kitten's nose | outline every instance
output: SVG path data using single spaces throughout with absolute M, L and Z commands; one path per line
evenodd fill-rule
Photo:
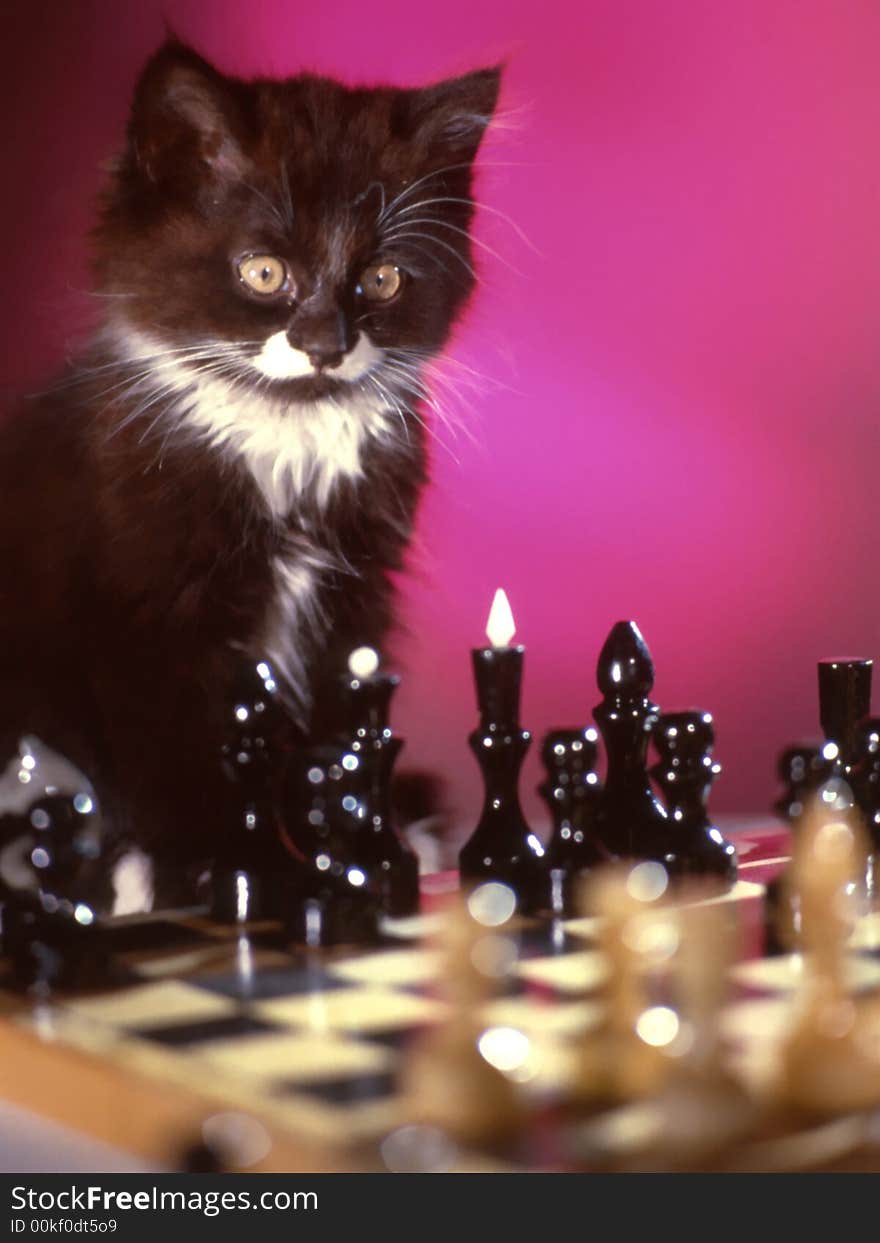
M 291 324 L 287 333 L 288 340 L 293 347 L 305 353 L 314 367 L 319 370 L 335 367 L 339 365 L 350 348 L 349 328 L 342 310 L 317 314 L 299 313 Z

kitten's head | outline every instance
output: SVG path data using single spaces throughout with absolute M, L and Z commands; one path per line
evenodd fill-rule
M 472 163 L 497 101 L 499 70 L 486 69 L 424 89 L 354 89 L 307 74 L 284 81 L 240 81 L 222 75 L 181 44 L 168 43 L 149 62 L 136 88 L 125 153 L 115 171 L 96 235 L 98 281 L 125 332 L 189 366 L 299 403 L 338 396 L 352 389 L 403 392 L 412 363 L 439 350 L 474 282 L 470 241 Z

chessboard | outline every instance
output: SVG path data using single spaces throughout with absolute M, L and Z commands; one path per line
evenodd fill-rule
M 421 914 L 384 921 L 380 943 L 359 949 L 281 950 L 273 925 L 218 926 L 196 911 L 127 923 L 114 930 L 115 957 L 127 978 L 105 991 L 29 1000 L 5 987 L 0 995 L 0 1075 L 6 1099 L 138 1155 L 158 1168 L 185 1169 L 209 1119 L 242 1116 L 257 1123 L 265 1139 L 252 1169 L 266 1171 L 366 1171 L 398 1168 L 411 1120 L 400 1089 L 401 1071 L 414 1040 L 443 1019 L 444 998 L 437 986 L 441 960 L 432 938 L 458 880 L 452 873 L 424 877 Z M 602 1015 L 597 990 L 604 974 L 594 918 L 555 921 L 517 920 L 516 958 L 479 1017 L 486 1030 L 514 1034 L 529 1053 L 518 1068 L 519 1087 L 532 1119 L 514 1150 L 503 1152 L 449 1145 L 431 1159 L 450 1170 L 590 1169 L 573 1156 L 565 1103 L 578 1043 Z M 738 914 L 740 953 L 730 972 L 731 992 L 720 1021 L 738 1075 L 755 1084 L 768 1072 L 803 967 L 798 954 L 764 955 L 765 886 L 785 865 L 789 832 L 777 823 L 757 827 L 753 824 L 736 831 L 740 876 L 731 891 L 707 901 L 732 904 Z M 880 992 L 880 916 L 868 915 L 859 928 L 849 967 L 854 992 Z M 807 1165 L 842 1158 L 852 1144 L 864 1155 L 864 1118 L 841 1129 L 822 1128 L 816 1153 L 797 1158 Z

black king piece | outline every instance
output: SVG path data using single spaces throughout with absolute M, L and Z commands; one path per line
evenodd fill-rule
M 818 662 L 818 678 L 820 721 L 826 740 L 822 753 L 830 777 L 843 779 L 853 787 L 856 782 L 858 769 L 862 759 L 860 727 L 870 710 L 872 671 L 872 660 L 864 658 L 824 659 Z
M 531 742 L 531 735 L 518 724 L 524 647 L 508 645 L 503 641 L 492 646 L 471 651 L 480 720 L 468 741 L 482 772 L 485 788 L 483 808 L 475 830 L 459 854 L 459 868 L 462 885 L 467 888 L 490 880 L 509 885 L 516 895 L 518 911 L 525 914 L 551 909 L 551 880 L 542 844 L 526 822 L 519 802 L 518 787 L 521 767 Z M 492 639 L 492 620 L 501 598 L 504 610 L 510 611 L 502 592 L 498 594 L 490 617 L 489 634 Z
M 818 666 L 820 721 L 826 741 L 821 751 L 826 778 L 847 782 L 854 804 L 851 815 L 859 815 L 866 823 L 875 851 L 880 841 L 876 771 L 876 733 L 877 719 L 869 717 L 873 661 L 867 658 L 821 659 Z

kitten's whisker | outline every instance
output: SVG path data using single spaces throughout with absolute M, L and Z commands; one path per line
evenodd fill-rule
M 192 370 L 190 382 L 182 388 L 178 379 L 165 380 L 156 388 L 150 388 L 146 395 L 146 399 L 138 404 L 117 423 L 107 436 L 108 441 L 112 439 L 120 432 L 137 420 L 149 409 L 158 402 L 170 397 L 176 393 L 186 393 L 195 388 L 199 375 L 222 374 L 223 370 L 233 364 L 227 362 L 206 363 Z M 146 380 L 140 380 L 139 383 L 146 383 Z
M 459 431 L 475 444 L 476 439 L 468 422 L 456 415 L 453 419 L 453 412 L 446 406 L 441 405 L 436 395 L 431 391 L 435 385 L 446 388 L 453 398 L 465 406 L 472 416 L 476 413 L 473 406 L 461 393 L 451 381 L 429 365 L 422 369 L 416 369 L 414 365 L 395 360 L 385 362 L 386 368 L 393 371 L 399 378 L 406 389 L 425 400 L 454 436 Z M 427 379 L 422 378 L 422 370 L 427 371 Z
M 107 371 L 121 371 L 133 367 L 158 367 L 161 361 L 167 358 L 171 361 L 182 362 L 188 361 L 183 356 L 188 355 L 194 358 L 223 353 L 235 353 L 240 348 L 258 346 L 260 342 L 242 341 L 232 342 L 206 343 L 165 349 L 151 353 L 138 354 L 130 357 L 117 357 L 106 363 L 95 366 L 79 365 L 75 374 L 64 379 L 47 391 L 52 391 L 86 381 L 92 377 Z M 170 364 L 162 363 L 165 367 Z
M 157 415 L 153 418 L 138 438 L 138 444 L 143 444 L 157 425 L 168 416 L 169 410 L 161 409 Z M 200 370 L 197 374 L 222 376 L 228 372 L 229 364 L 217 366 L 210 366 Z M 138 411 L 139 416 L 143 415 L 149 409 L 159 401 L 170 395 L 165 392 L 160 392 L 154 400 L 143 405 Z
M 426 433 L 452 457 L 455 462 L 459 465 L 459 460 L 450 447 L 440 438 L 432 427 L 420 417 L 417 411 L 407 403 L 406 411 L 423 429 Z M 384 394 L 385 398 L 392 401 L 393 407 L 397 412 L 406 426 L 405 417 L 398 404 L 393 399 L 387 387 L 374 374 L 370 378 L 380 392 Z M 442 422 L 447 425 L 441 411 L 436 411 Z M 413 392 L 413 395 L 421 398 L 422 394 Z
M 430 172 L 404 188 L 388 205 L 378 217 L 377 222 L 380 225 L 392 215 L 399 204 L 407 199 L 424 183 L 434 178 L 441 177 L 446 173 L 474 168 L 474 164 L 470 161 L 447 166 Z M 480 159 L 477 169 L 495 168 L 522 167 L 517 162 L 507 161 L 489 161 Z
M 480 213 L 484 212 L 498 217 L 510 227 L 522 242 L 538 256 L 544 258 L 543 254 L 510 215 L 488 204 L 470 199 L 452 196 L 445 196 L 421 200 L 400 209 L 397 214 L 400 218 L 411 212 L 437 204 L 456 204 L 470 207 Z
M 462 420 L 452 421 L 448 411 L 442 407 L 426 385 L 416 374 L 402 370 L 392 364 L 386 368 L 396 376 L 399 386 L 416 398 L 423 401 L 436 415 L 440 421 L 454 437 L 459 429 L 467 435 L 471 434 Z
M 443 375 L 445 369 L 451 368 L 464 374 L 455 378 L 461 383 L 467 383 L 476 394 L 481 395 L 494 391 L 501 391 L 521 396 L 521 390 L 477 369 L 453 355 L 444 353 L 438 356 L 435 351 L 419 349 L 418 347 L 407 346 L 394 348 L 393 357 L 410 365 L 421 366 L 435 374 Z
M 400 405 L 377 377 L 369 373 L 365 378 L 383 402 L 387 403 L 392 412 L 398 414 L 408 446 L 410 442 L 409 429 L 404 412 Z
M 446 250 L 456 258 L 467 270 L 474 280 L 479 281 L 480 279 L 473 267 L 455 248 L 445 241 L 430 234 L 418 232 L 405 232 L 396 239 L 400 243 L 415 238 L 421 238 Z M 416 248 L 425 253 L 424 248 Z M 446 271 L 445 265 L 441 265 Z
M 509 268 L 515 274 L 522 277 L 523 273 L 519 271 L 507 260 L 485 242 L 474 236 L 466 230 L 436 217 L 429 216 L 416 218 L 407 222 L 405 226 L 412 225 L 425 224 L 448 229 L 468 239 L 471 243 L 480 247 L 497 260 Z M 385 240 L 393 240 L 393 233 Z
M 240 183 L 244 188 L 250 191 L 259 199 L 263 202 L 283 232 L 287 232 L 288 226 L 285 217 L 277 205 L 266 194 L 253 184 L 242 180 Z
M 173 367 L 183 366 L 206 358 L 210 360 L 218 355 L 216 350 L 207 350 L 203 352 L 194 352 L 188 356 L 158 363 L 151 363 L 138 372 L 93 395 L 96 399 L 114 392 L 121 392 L 123 396 L 127 390 L 136 388 L 138 384 L 148 381 L 151 376 Z
M 282 194 L 284 205 L 284 212 L 288 230 L 292 230 L 294 223 L 294 210 L 288 174 L 287 163 L 287 159 L 282 159 L 281 164 L 281 178 Z
M 379 215 L 377 222 L 380 225 L 392 215 L 397 205 L 411 196 L 419 186 L 432 179 L 441 176 L 446 173 L 471 167 L 470 161 L 449 166 L 429 172 L 407 186 L 389 203 Z
M 68 284 L 67 288 L 71 292 L 79 295 L 97 299 L 137 299 L 144 296 L 133 292 L 115 292 L 81 289 Z

